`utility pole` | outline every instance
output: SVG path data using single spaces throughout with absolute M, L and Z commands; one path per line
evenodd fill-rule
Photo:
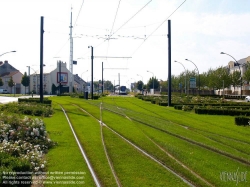
M 171 106 L 171 20 L 168 20 L 168 106 Z
M 118 73 L 118 77 L 119 85 L 119 96 L 120 94 L 120 73 Z
M 102 64 L 102 95 L 104 91 L 104 87 L 103 74 L 103 70 L 104 72 L 103 65 L 103 61 Z
M 69 65 L 69 69 L 71 74 L 70 75 L 69 89 L 69 93 L 72 93 L 73 91 L 73 43 L 72 30 L 73 26 L 72 25 L 72 7 L 71 10 L 71 14 L 70 25 L 69 29 L 70 27 L 70 54 Z
M 59 94 L 61 97 L 61 61 L 59 61 Z
M 44 18 L 42 15 L 41 19 L 40 34 L 40 103 L 43 103 L 43 41 L 44 25 Z
M 91 98 L 93 101 L 93 58 L 94 60 L 93 51 L 93 47 L 92 46 L 88 46 L 88 48 L 91 48 Z
M 30 66 L 26 66 L 28 67 L 28 71 L 29 83 L 29 87 L 28 92 L 29 90 L 29 96 L 30 94 Z

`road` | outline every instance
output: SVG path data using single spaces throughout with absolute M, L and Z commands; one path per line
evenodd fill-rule
M 28 96 L 30 95 L 27 96 L 13 97 L 0 96 L 0 104 L 6 104 L 12 102 L 17 102 L 18 100 L 18 98 L 29 98 L 33 96 Z M 32 97 L 36 98 L 40 98 L 40 96 L 38 95 L 36 95 Z M 53 95 L 47 95 L 43 97 L 49 97 Z

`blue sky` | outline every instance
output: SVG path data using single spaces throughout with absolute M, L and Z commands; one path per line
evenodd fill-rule
M 57 59 L 69 63 L 69 28 L 71 5 L 73 9 L 74 60 L 78 60 L 78 65 L 74 67 L 73 72 L 78 74 L 86 80 L 90 80 L 90 54 L 89 45 L 94 46 L 94 56 L 133 57 L 129 59 L 108 59 L 94 58 L 94 76 L 95 80 L 101 79 L 101 62 L 104 62 L 104 79 L 118 82 L 118 73 L 121 73 L 121 84 L 126 85 L 131 82 L 140 80 L 142 75 L 144 83 L 153 75 L 146 70 L 152 71 L 158 79 L 166 80 L 168 69 L 167 21 L 155 32 L 156 28 L 182 3 L 185 3 L 170 17 L 172 26 L 172 74 L 177 75 L 183 71 L 183 67 L 179 64 L 173 62 L 176 60 L 183 63 L 187 70 L 192 70 L 196 69 L 192 63 L 185 61 L 186 58 L 192 60 L 199 69 L 200 73 L 205 72 L 209 69 L 227 65 L 232 59 L 228 56 L 220 54 L 221 50 L 230 54 L 237 59 L 241 59 L 250 56 L 250 27 L 249 23 L 250 17 L 250 1 L 246 0 L 185 0 L 136 0 L 120 0 L 46 0 L 0 0 L 0 22 L 1 26 L 0 33 L 0 54 L 9 51 L 16 50 L 16 53 L 10 53 L 0 57 L 1 61 L 7 60 L 23 73 L 28 70 L 26 66 L 32 66 L 31 74 L 39 68 L 39 41 L 40 17 L 44 15 L 44 55 L 45 71 L 49 71 L 55 68 Z M 112 27 L 114 34 L 111 40 L 104 42 L 103 37 L 111 33 Z M 147 3 L 146 7 L 130 20 L 130 18 Z M 144 42 L 145 36 L 149 38 Z M 117 15 L 115 20 L 116 11 Z

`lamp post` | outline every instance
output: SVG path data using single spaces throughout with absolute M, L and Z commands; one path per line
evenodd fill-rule
M 149 71 L 146 71 L 153 74 L 153 95 L 154 93 L 154 73 Z
M 6 52 L 0 55 L 1 56 L 3 56 L 5 54 L 15 52 L 17 51 L 8 51 L 10 52 Z
M 28 92 L 29 90 L 29 96 L 30 94 L 30 66 L 25 66 L 28 67 L 28 71 L 29 83 L 29 87 Z
M 199 78 L 199 87 L 198 90 L 199 88 L 198 92 L 199 96 L 200 94 L 200 76 L 199 71 L 197 67 L 194 62 L 190 61 L 192 60 L 184 59 L 186 60 L 192 63 L 193 63 L 196 68 L 198 72 Z
M 186 80 L 187 76 L 187 72 L 185 67 L 181 62 L 175 61 L 173 61 L 182 65 L 185 71 L 185 89 L 185 93 L 187 93 L 187 81 L 186 83 L 187 79 Z
M 139 75 L 142 79 L 142 90 L 143 88 L 143 77 L 141 75 L 137 74 L 138 77 Z
M 88 48 L 91 48 L 91 98 L 93 101 L 93 58 L 94 60 L 93 51 L 93 47 L 92 46 L 88 46 Z
M 135 90 L 136 80 L 133 78 L 131 78 L 131 81 L 133 79 L 134 81 L 134 92 L 135 94 Z
M 38 89 L 37 91 L 38 87 L 37 85 L 38 83 L 38 78 L 37 71 L 35 71 L 32 67 L 28 66 L 26 66 L 32 69 L 36 75 L 36 95 L 37 93 Z M 30 81 L 31 83 L 31 80 Z M 33 87 L 34 87 L 34 86 L 33 85 Z
M 81 73 L 81 78 L 83 81 L 82 75 L 87 72 L 89 71 L 87 70 Z M 85 87 L 81 88 L 85 91 L 85 88 L 84 90 Z
M 14 81 L 14 96 L 15 98 L 16 87 L 16 83 Z
M 240 81 L 240 93 L 241 91 L 240 95 L 241 99 L 242 97 L 242 72 L 240 68 L 240 64 L 238 62 L 234 57 L 229 54 L 222 52 L 219 54 L 225 54 L 233 58 L 235 62 L 236 66 L 238 66 L 239 67 L 241 80 Z

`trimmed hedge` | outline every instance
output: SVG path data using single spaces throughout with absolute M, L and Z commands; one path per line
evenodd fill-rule
M 249 126 L 250 125 L 249 121 L 250 123 L 250 118 L 249 117 L 241 116 L 237 116 L 239 117 L 235 117 L 235 124 L 241 126 L 241 125 L 245 126 Z
M 40 98 L 18 98 L 18 103 L 25 102 L 31 102 L 40 103 Z M 52 101 L 53 100 L 48 100 L 48 98 L 44 98 L 43 100 L 43 104 L 50 105 L 51 107 Z
M 223 109 L 213 108 L 209 109 L 205 108 L 195 108 L 195 113 L 197 114 L 201 114 L 218 115 L 224 115 L 239 116 L 241 115 L 246 116 L 250 116 L 250 110 L 230 110 L 222 108 Z
M 159 106 L 168 106 L 168 102 L 159 102 Z

